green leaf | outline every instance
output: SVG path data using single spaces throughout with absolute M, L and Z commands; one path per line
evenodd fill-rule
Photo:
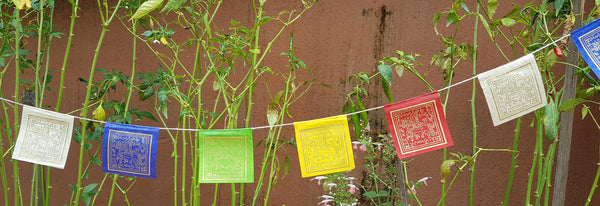
M 356 75 L 360 78 L 361 78 L 364 83 L 369 83 L 369 76 L 368 74 L 364 72 L 361 72 Z
M 455 13 L 457 12 L 450 12 L 449 14 L 448 12 L 447 18 L 447 22 L 446 27 L 450 26 L 452 24 L 459 22 L 460 20 L 457 14 Z
M 137 19 L 141 18 L 145 16 L 149 13 L 162 5 L 163 1 L 164 0 L 148 0 L 140 5 L 140 7 L 139 7 L 131 18 L 132 19 Z
M 255 49 L 257 48 L 253 49 L 249 49 L 249 52 L 253 54 L 260 54 L 260 49 Z
M 86 206 L 90 206 L 89 205 L 91 201 L 91 197 L 89 195 L 83 194 L 80 196 L 83 201 L 85 202 Z
M 135 114 L 139 120 L 142 120 L 144 116 L 145 117 L 154 121 L 157 121 L 153 115 L 149 112 L 145 111 L 141 111 L 137 109 L 133 109 L 129 111 L 131 112 L 129 113 Z
M 403 73 L 405 69 L 406 68 L 402 65 L 396 65 L 394 69 L 395 69 L 396 74 L 400 77 L 402 77 Z
M 221 85 L 218 81 L 214 81 L 213 84 L 213 89 L 214 91 L 218 91 L 221 87 Z
M 558 108 L 559 111 L 562 112 L 572 110 L 579 104 L 584 102 L 587 100 L 580 98 L 572 98 L 574 99 L 569 99 L 561 103 L 559 107 Z
M 442 13 L 437 13 L 434 15 L 433 24 L 434 30 L 438 36 L 440 34 L 437 29 L 437 25 L 441 16 Z
M 387 196 L 389 193 L 389 192 L 385 190 L 381 190 L 380 192 L 379 190 L 378 196 L 381 197 Z
M 84 194 L 88 194 L 92 191 L 93 191 L 96 186 L 98 186 L 98 183 L 93 183 L 91 184 L 90 184 L 84 187 L 83 192 Z
M 546 138 L 551 141 L 552 141 L 558 136 L 559 126 L 558 124 L 559 120 L 559 112 L 557 106 L 551 98 L 550 101 L 544 108 L 544 113 L 543 122 L 545 130 Z
M 586 117 L 590 110 L 588 106 L 586 105 L 584 105 L 582 109 L 582 120 Z
M 88 151 L 92 149 L 92 146 L 89 142 L 85 142 L 84 145 L 84 150 Z
M 511 27 L 516 24 L 516 21 L 514 19 L 508 18 L 503 18 L 499 20 L 501 21 L 501 22 L 504 26 Z
M 388 65 L 378 65 L 378 69 L 380 74 L 382 75 L 383 79 L 384 79 L 389 83 L 393 82 L 392 81 L 392 70 L 390 66 Z
M 169 90 L 166 88 L 160 88 L 157 95 L 158 95 L 158 99 L 162 106 L 163 103 L 166 104 L 167 96 L 168 98 Z
M 488 16 L 489 14 L 488 18 L 492 19 L 492 18 L 495 13 L 497 6 L 498 8 L 498 4 L 497 0 L 488 0 Z
M 442 182 L 445 182 L 446 178 L 449 176 L 451 167 L 454 166 L 455 162 L 455 160 L 446 160 L 441 164 Z
M 76 185 L 69 184 L 69 186 L 73 191 L 77 191 L 77 189 Z
M 100 159 L 94 156 L 90 158 L 90 162 L 91 162 L 98 165 L 99 166 L 103 165 L 102 164 Z
M 363 195 L 371 198 L 374 198 L 378 196 L 378 193 L 374 191 L 370 191 L 363 193 Z
M 289 174 L 290 166 L 290 160 L 288 156 L 286 154 L 285 158 L 284 169 L 284 175 L 285 175 Z
M 465 3 L 460 3 L 461 7 L 468 13 L 470 13 L 470 11 Z
M 169 0 L 161 11 L 162 12 L 167 12 L 180 9 L 184 3 L 185 4 L 188 1 L 186 0 Z
M 278 111 L 274 109 L 268 108 L 267 111 L 267 118 L 269 125 L 275 125 L 277 121 L 278 117 Z
M 476 14 L 480 17 L 480 20 L 483 26 L 486 30 L 486 31 L 491 39 L 494 39 L 494 35 L 490 28 L 489 24 L 485 18 L 480 14 Z
M 554 3 L 555 12 L 556 16 L 558 16 L 566 0 L 555 0 Z

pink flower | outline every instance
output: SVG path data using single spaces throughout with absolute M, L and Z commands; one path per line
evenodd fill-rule
M 325 176 L 318 176 L 313 178 L 312 177 L 311 181 L 316 180 L 314 179 L 318 180 L 318 185 L 321 185 L 321 180 L 326 179 L 328 178 Z
M 352 184 L 354 183 L 352 181 L 356 179 L 357 178 L 351 177 L 344 177 L 345 180 L 349 180 L 351 185 Z
M 334 197 L 329 195 L 323 195 L 318 198 L 330 199 L 334 199 Z
M 423 182 L 424 185 L 427 186 L 427 182 L 426 181 L 430 179 L 432 179 L 432 177 L 426 177 L 422 178 L 416 182 Z
M 377 146 L 377 149 L 381 151 L 381 145 L 383 144 L 376 142 L 378 143 L 372 143 Z
M 358 141 L 352 141 L 353 149 L 358 149 L 358 145 L 361 145 L 362 143 Z
M 413 185 L 410 190 L 407 190 L 408 195 L 416 195 L 417 192 L 414 185 Z
M 366 149 L 367 149 L 365 145 L 361 145 L 360 148 L 361 151 L 366 151 Z
M 329 186 L 329 190 L 331 190 L 333 186 L 336 186 L 338 184 L 334 183 L 330 183 L 326 185 Z
M 324 206 L 328 206 L 328 203 L 334 201 L 331 199 L 326 199 L 322 201 L 317 204 L 318 205 L 322 204 Z
M 355 194 L 357 189 L 358 189 L 355 185 L 351 184 L 348 184 L 349 188 L 350 187 L 349 191 L 351 194 Z

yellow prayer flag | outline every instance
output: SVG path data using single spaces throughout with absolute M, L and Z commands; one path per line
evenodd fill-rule
M 351 146 L 350 135 L 346 115 L 337 116 L 314 120 L 294 123 L 298 151 L 302 177 L 307 177 L 320 175 L 343 171 L 352 170 L 355 166 Z

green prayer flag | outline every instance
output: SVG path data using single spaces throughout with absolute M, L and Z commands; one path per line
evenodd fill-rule
M 199 162 L 198 166 L 200 172 L 199 183 L 251 183 L 254 181 L 253 156 L 253 149 L 252 132 L 250 128 L 244 129 L 203 130 L 198 131 L 199 151 L 197 155 Z

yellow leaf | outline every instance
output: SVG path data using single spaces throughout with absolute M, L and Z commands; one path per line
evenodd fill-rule
M 161 37 L 160 40 L 162 44 L 167 45 L 168 45 L 168 42 L 166 38 L 165 37 Z
M 17 8 L 18 9 L 22 10 L 23 9 L 27 9 L 31 7 L 31 0 L 13 0 L 13 2 Z
M 97 108 L 93 111 L 92 116 L 93 119 L 95 120 L 104 121 L 105 119 L 105 111 L 102 106 L 102 103 L 100 103 Z M 95 122 L 94 121 L 94 126 L 96 126 L 99 124 Z

